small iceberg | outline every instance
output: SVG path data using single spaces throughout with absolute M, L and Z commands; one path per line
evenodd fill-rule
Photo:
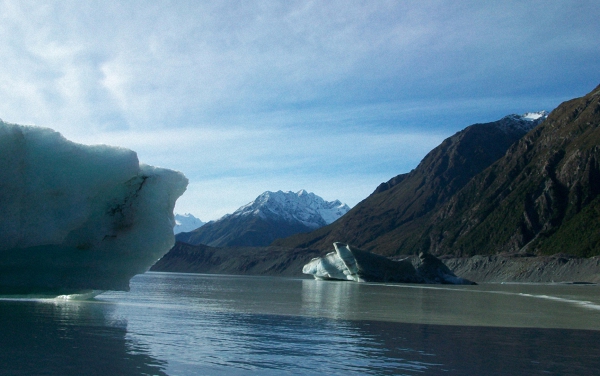
M 417 267 L 408 259 L 394 261 L 382 256 L 369 252 L 353 248 L 347 244 L 337 242 L 333 243 L 335 251 L 329 253 L 322 257 L 314 258 L 303 267 L 303 273 L 313 275 L 316 279 L 354 281 L 359 282 L 386 282 L 409 283 L 471 284 L 475 284 L 474 282 L 458 277 L 441 261 L 434 256 L 426 253 L 420 253 Z

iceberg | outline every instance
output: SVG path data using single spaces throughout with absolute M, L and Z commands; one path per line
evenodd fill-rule
M 400 283 L 461 284 L 471 285 L 476 283 L 471 281 L 458 277 L 441 261 L 434 256 L 427 253 L 420 253 L 419 260 L 416 268 L 409 259 L 394 261 L 382 256 L 369 252 L 353 248 L 347 244 L 336 242 L 333 244 L 335 251 L 329 253 L 322 257 L 314 258 L 303 267 L 303 273 L 313 275 L 316 279 L 354 281 L 359 282 L 396 282 Z
M 69 141 L 53 129 L 0 122 L 0 294 L 62 294 L 84 293 L 95 290 L 128 290 L 131 277 L 144 272 L 174 245 L 173 224 L 173 210 L 176 199 L 184 193 L 188 180 L 182 173 L 139 163 L 136 153 L 127 149 L 102 145 L 82 145 Z
M 329 253 L 322 257 L 314 258 L 303 267 L 303 273 L 313 275 L 316 279 L 337 280 L 343 280 L 359 282 L 395 282 L 414 283 L 423 282 L 411 262 L 407 260 L 393 261 L 387 258 L 373 253 L 352 248 L 347 244 L 337 242 L 333 243 L 335 251 Z

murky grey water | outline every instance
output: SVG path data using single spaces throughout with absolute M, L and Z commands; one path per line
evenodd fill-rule
M 69 301 L 50 299 L 0 299 L 0 375 L 75 375 L 79 374 L 126 375 L 150 374 L 167 375 L 278 375 L 282 374 L 373 375 L 568 375 L 596 374 L 600 368 L 600 286 L 578 285 L 504 285 L 456 286 L 384 285 L 292 279 L 159 273 L 149 273 L 133 278 L 129 293 L 108 292 L 87 301 Z

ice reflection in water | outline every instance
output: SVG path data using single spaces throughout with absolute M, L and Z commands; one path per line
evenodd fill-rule
M 350 320 L 375 320 L 407 323 L 507 327 L 532 327 L 600 330 L 600 286 L 491 284 L 476 286 L 417 285 L 395 284 L 364 284 L 330 281 L 304 280 L 302 286 L 303 314 Z
M 127 339 L 127 322 L 123 319 L 113 319 L 112 312 L 114 307 L 110 305 L 85 302 L 45 299 L 21 300 L 0 299 L 0 361 L 2 374 L 19 375 L 138 375 L 142 374 L 165 375 L 162 371 L 164 363 L 150 356 L 144 344 Z

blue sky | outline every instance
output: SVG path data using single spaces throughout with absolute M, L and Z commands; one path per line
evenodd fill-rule
M 266 190 L 309 190 L 328 200 L 338 199 L 352 206 L 370 194 L 378 184 L 415 167 L 425 154 L 447 137 L 473 123 L 497 120 L 507 114 L 552 109 L 563 101 L 586 94 L 600 83 L 600 1 L 263 1 L 0 1 L 0 117 L 5 121 L 53 128 L 74 141 L 90 144 L 103 143 L 134 149 L 143 163 L 180 170 L 191 180 L 187 193 L 177 202 L 177 212 L 190 212 L 205 221 L 215 219 L 244 205 Z

